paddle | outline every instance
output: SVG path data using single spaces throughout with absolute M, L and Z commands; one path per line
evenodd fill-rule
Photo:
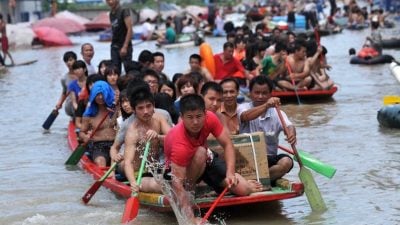
M 400 104 L 400 96 L 390 95 L 386 96 L 385 95 L 383 99 L 384 105 L 399 104 Z
M 65 163 L 67 165 L 76 165 L 79 161 L 85 152 L 85 148 L 86 146 L 99 128 L 108 116 L 109 115 L 107 112 L 98 125 L 92 132 L 88 140 L 82 144 L 77 147 L 72 153 Z
M 319 190 L 311 172 L 311 171 L 304 167 L 295 145 L 293 143 L 291 146 L 293 150 L 294 154 L 298 160 L 299 161 L 297 161 L 300 167 L 299 176 L 299 177 L 301 181 L 304 185 L 304 190 L 306 194 L 309 203 L 313 211 L 319 211 L 321 212 L 326 210 L 327 209 L 321 194 Z M 276 106 L 276 110 L 278 114 L 280 120 L 285 134 L 288 135 L 288 131 L 279 106 Z
M 332 178 L 335 174 L 336 172 L 336 168 L 321 161 L 315 158 L 308 153 L 301 150 L 298 150 L 299 156 L 303 164 L 307 167 L 324 176 L 328 178 Z M 294 154 L 291 150 L 287 148 L 282 146 L 278 146 L 280 149 L 293 155 Z M 296 157 L 293 158 L 297 161 Z
M 122 218 L 122 223 L 127 223 L 131 221 L 137 217 L 138 212 L 140 205 L 139 199 L 137 197 L 138 193 L 134 192 L 132 192 L 131 197 L 127 200 Z M 142 178 L 142 176 L 145 165 L 149 150 L 150 146 L 150 141 L 147 141 L 145 148 L 145 149 L 141 163 L 139 173 L 136 182 L 136 184 L 140 186 Z
M 32 64 L 38 61 L 36 58 L 35 60 L 31 60 L 19 63 L 13 64 L 8 64 L 4 66 L 9 67 L 23 66 Z
M 217 205 L 224 196 L 227 191 L 228 191 L 228 187 L 224 187 L 226 188 L 222 191 L 218 197 L 213 203 L 205 215 L 202 219 L 201 224 L 204 224 L 208 219 L 211 214 L 216 207 Z
M 82 202 L 83 200 L 84 204 L 87 204 L 97 191 L 110 174 L 116 167 L 118 163 L 114 162 L 107 172 L 89 188 L 82 198 Z
M 286 59 L 285 63 L 289 73 L 289 78 L 290 76 L 292 84 L 294 87 L 294 89 L 297 99 L 299 105 L 301 104 L 299 94 L 298 96 L 297 87 L 295 84 L 294 78 L 292 76 L 292 70 L 289 63 L 288 64 L 288 60 Z
M 57 117 L 59 113 L 58 111 L 59 109 L 55 108 L 57 109 L 52 110 L 52 111 L 45 121 L 42 125 L 42 127 L 46 130 L 50 129 L 51 126 Z M 63 95 L 60 104 L 61 107 L 64 101 L 65 101 L 69 94 L 69 92 L 67 92 L 67 93 Z

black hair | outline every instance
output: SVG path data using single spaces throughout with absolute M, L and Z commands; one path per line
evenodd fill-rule
M 276 41 L 275 48 L 275 53 L 277 53 L 283 51 L 287 51 L 287 46 L 283 43 L 279 41 L 277 43 Z
M 149 76 L 151 76 L 157 79 L 158 83 L 160 80 L 159 74 L 154 70 L 152 69 L 145 69 L 142 73 L 142 79 L 144 79 L 144 77 Z
M 154 105 L 154 96 L 151 92 L 149 87 L 146 83 L 146 85 L 137 86 L 134 91 L 131 92 L 129 97 L 129 101 L 131 105 L 131 106 L 134 110 L 136 106 L 140 103 L 145 101 L 149 101 L 150 102 Z
M 228 48 L 234 48 L 234 43 L 229 42 L 225 42 L 223 46 L 223 48 L 224 50 Z
M 63 57 L 63 61 L 66 62 L 71 58 L 75 60 L 77 60 L 77 56 L 75 52 L 71 51 L 68 51 L 64 53 Z
M 173 76 L 172 81 L 175 85 L 176 84 L 180 77 L 181 77 L 185 74 L 181 73 L 175 73 Z
M 112 61 L 110 60 L 102 60 L 98 65 L 98 72 L 100 75 L 100 69 L 103 64 L 106 66 L 107 69 L 111 64 L 112 66 Z
M 162 87 L 162 86 L 166 85 L 167 86 L 173 90 L 173 94 L 172 98 L 174 102 L 176 99 L 176 90 L 175 85 L 172 81 L 166 80 L 164 80 L 160 82 L 159 88 L 158 92 L 160 93 L 160 91 Z
M 273 83 L 269 77 L 265 76 L 258 76 L 254 77 L 250 82 L 249 87 L 250 92 L 251 92 L 255 84 L 262 85 L 263 85 L 267 84 L 269 88 L 270 93 L 271 92 L 273 87 Z
M 201 95 L 204 96 L 206 95 L 209 90 L 213 90 L 218 93 L 222 95 L 223 94 L 223 90 L 220 84 L 217 83 L 213 81 L 211 81 L 204 83 L 204 84 L 201 89 Z
M 85 75 L 87 78 L 88 74 L 86 63 L 82 60 L 78 60 L 76 61 L 75 61 L 72 67 L 73 70 L 83 68 L 85 71 Z
M 202 60 L 202 57 L 198 54 L 192 54 L 191 56 L 190 54 L 189 61 L 192 59 L 197 59 L 201 64 Z
M 132 73 L 134 72 L 131 72 L 127 73 L 127 74 L 123 76 L 119 76 L 117 82 L 117 86 L 120 91 L 121 91 L 127 88 L 128 85 L 130 81 L 134 79 L 136 76 Z
M 146 63 L 148 62 L 153 63 L 154 61 L 154 57 L 152 52 L 148 50 L 145 50 L 141 51 L 138 57 L 138 61 L 141 63 Z
M 205 104 L 204 100 L 200 95 L 194 94 L 190 94 L 181 98 L 180 103 L 180 112 L 182 116 L 185 112 L 197 110 L 205 111 Z
M 235 85 L 236 90 L 239 91 L 240 87 L 239 86 L 239 81 L 238 83 L 237 79 L 233 78 L 228 78 L 224 79 L 219 83 L 222 88 L 223 84 L 230 82 L 233 82 Z
M 165 58 L 163 53 L 161 52 L 154 52 L 153 54 L 153 58 L 158 57 L 156 56 L 160 56 L 164 59 Z
M 354 48 L 350 48 L 349 51 L 349 55 L 355 55 L 356 54 L 356 50 Z
M 120 105 L 121 115 L 123 119 L 124 120 L 128 118 L 132 113 L 128 113 L 125 111 L 124 110 L 122 106 L 122 101 L 125 101 L 123 100 L 128 99 L 129 102 L 128 91 L 125 89 L 120 92 L 119 99 L 120 104 L 118 105 Z
M 103 76 L 99 74 L 91 74 L 93 75 L 89 75 L 87 78 L 85 86 L 86 86 L 86 91 L 87 89 L 89 93 L 90 88 L 89 87 L 90 85 L 95 83 L 95 82 L 100 80 L 105 81 L 105 80 L 104 76 Z
M 119 78 L 120 74 L 120 69 L 114 64 L 110 64 L 112 65 L 107 66 L 104 72 L 104 75 L 106 79 L 107 77 L 107 76 L 113 73 L 117 74 Z
M 174 106 L 174 100 L 168 94 L 164 93 L 157 93 L 154 97 L 155 103 L 155 107 L 158 108 L 166 110 L 169 113 L 174 124 L 177 124 L 179 118 L 179 114 Z

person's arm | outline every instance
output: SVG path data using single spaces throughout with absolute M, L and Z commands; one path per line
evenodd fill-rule
M 89 141 L 90 133 L 89 128 L 90 122 L 90 118 L 88 117 L 83 117 L 81 127 L 80 126 L 79 138 L 85 143 Z
M 307 60 L 305 60 L 304 65 L 303 71 L 299 73 L 292 73 L 293 78 L 296 80 L 301 80 L 308 76 L 309 76 L 310 68 L 309 64 Z
M 241 122 L 245 122 L 253 120 L 261 116 L 262 115 L 266 112 L 268 108 L 275 107 L 275 105 L 279 105 L 280 103 L 280 99 L 277 97 L 272 97 L 268 99 L 267 102 L 261 105 L 247 110 L 240 114 L 240 118 L 239 118 Z
M 206 67 L 201 67 L 201 69 L 204 75 L 206 80 L 209 81 L 213 81 L 214 79 L 210 72 L 209 71 Z
M 125 143 L 124 160 L 125 158 L 124 171 L 126 176 L 130 184 L 132 193 L 133 192 L 139 192 L 139 187 L 136 182 L 134 166 L 134 162 L 136 149 L 136 145 L 138 138 L 138 134 L 133 124 L 128 128 L 125 139 Z
M 127 29 L 127 33 L 125 37 L 124 43 L 121 49 L 121 55 L 124 56 L 127 54 L 127 50 L 130 42 L 131 42 L 133 32 L 132 29 L 133 24 L 132 19 L 132 17 L 129 15 L 124 18 L 124 22 Z
M 77 99 L 74 92 L 71 91 L 69 94 L 69 97 L 71 100 L 74 111 L 76 111 L 78 107 L 78 104 Z
M 166 118 L 160 117 L 161 132 L 162 133 L 157 136 L 161 143 L 164 143 L 164 139 L 166 134 L 170 131 L 171 127 L 169 124 L 165 119 Z
M 220 135 L 216 138 L 224 150 L 224 157 L 226 164 L 226 182 L 230 188 L 231 185 L 236 185 L 237 181 L 236 177 L 235 176 L 235 150 L 232 142 L 228 133 L 226 129 L 224 128 Z

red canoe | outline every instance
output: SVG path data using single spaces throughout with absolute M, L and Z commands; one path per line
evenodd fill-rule
M 298 91 L 297 93 L 300 99 L 300 101 L 303 100 L 315 100 L 313 101 L 324 100 L 330 98 L 338 90 L 337 86 L 333 86 L 331 89 L 327 90 L 314 90 Z M 274 91 L 276 90 L 272 91 L 272 96 L 281 98 L 282 101 L 297 101 L 297 97 L 295 92 L 293 91 Z
M 240 205 L 286 199 L 298 197 L 302 195 L 304 191 L 302 183 L 293 183 L 287 182 L 287 184 L 282 186 L 273 187 L 272 190 L 252 194 L 249 196 L 239 197 L 227 194 L 218 204 L 217 207 L 226 206 Z M 141 193 L 139 195 L 140 204 L 151 208 L 158 211 L 172 211 L 168 200 L 168 197 L 162 194 L 152 193 Z M 103 185 L 115 193 L 123 197 L 128 198 L 131 196 L 131 190 L 129 186 L 112 178 L 109 178 L 104 181 Z M 93 163 L 85 154 L 80 161 L 82 167 L 92 175 L 97 180 L 102 177 L 108 168 L 100 168 Z M 78 146 L 74 123 L 70 123 L 68 129 L 68 142 L 72 151 Z M 217 197 L 197 197 L 195 201 L 199 208 L 209 208 Z

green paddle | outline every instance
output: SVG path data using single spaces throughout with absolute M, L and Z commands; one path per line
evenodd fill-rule
M 295 145 L 293 143 L 291 146 L 293 150 L 294 154 L 298 160 L 299 166 L 300 166 L 299 177 L 301 181 L 304 185 L 304 190 L 307 197 L 309 203 L 313 211 L 317 211 L 321 212 L 326 210 L 327 209 L 321 194 L 310 170 L 309 170 L 303 166 L 302 162 Z M 276 109 L 280 120 L 285 134 L 288 135 L 288 131 L 284 119 L 280 110 L 280 108 L 277 104 Z
M 301 160 L 304 165 L 305 166 L 322 175 L 328 178 L 332 178 L 335 174 L 336 172 L 336 168 L 317 159 L 310 154 L 299 149 L 298 148 L 298 153 Z M 291 154 L 294 155 L 294 152 L 287 148 L 282 146 L 277 146 L 282 150 Z M 293 158 L 297 161 L 296 157 Z
M 67 165 L 76 165 L 80 160 L 83 155 L 84 155 L 85 151 L 87 145 L 98 129 L 102 124 L 108 116 L 108 114 L 107 112 L 98 125 L 92 132 L 88 140 L 82 144 L 77 147 L 72 153 L 65 163 Z
M 138 197 L 138 193 L 137 193 L 132 192 L 131 197 L 127 200 L 122 218 L 122 223 L 125 224 L 133 220 L 137 217 L 140 204 Z M 139 185 L 141 184 L 142 176 L 145 165 L 149 151 L 150 145 L 150 141 L 147 141 L 146 144 L 145 149 L 141 163 L 138 176 L 137 179 L 136 184 Z

